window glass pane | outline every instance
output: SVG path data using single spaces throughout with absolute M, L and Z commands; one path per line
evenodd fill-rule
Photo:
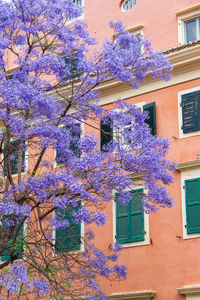
M 6 159 L 7 155 L 10 155 L 10 162 L 11 174 L 17 174 L 18 172 L 19 153 L 20 146 L 22 147 L 22 154 L 21 152 L 22 157 L 22 161 L 21 172 L 24 172 L 25 170 L 25 152 L 24 145 L 20 145 L 19 142 L 15 140 L 10 142 L 10 148 L 9 153 L 8 153 L 6 145 L 4 145 L 4 171 L 6 175 L 7 173 L 7 166 Z
M 198 19 L 199 31 L 197 35 L 197 39 L 200 40 L 200 16 Z
M 189 42 L 195 41 L 197 38 L 196 26 L 196 22 L 197 20 L 196 19 L 186 22 L 186 40 L 187 44 Z
M 136 0 L 127 0 L 123 2 L 122 9 L 125 11 L 132 9 L 136 3 Z
M 74 0 L 74 3 L 78 6 L 82 7 L 82 0 Z

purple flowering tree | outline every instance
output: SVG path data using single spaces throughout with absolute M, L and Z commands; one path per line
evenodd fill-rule
M 113 200 L 113 191 L 118 194 L 118 200 L 125 206 L 132 196 L 127 191 L 137 184 L 136 177 L 141 175 L 146 192 L 142 196 L 145 213 L 156 211 L 160 207 L 171 207 L 173 202 L 166 190 L 166 185 L 172 182 L 171 171 L 174 165 L 166 159 L 169 141 L 152 135 L 146 122 L 147 114 L 141 112 L 136 106 L 130 105 L 121 99 L 115 99 L 111 112 L 100 106 L 101 98 L 98 88 L 108 80 L 115 80 L 127 83 L 134 88 L 138 88 L 147 75 L 168 80 L 171 67 L 162 53 L 153 50 L 149 41 L 126 32 L 121 23 L 110 23 L 116 37 L 114 41 L 106 40 L 101 49 L 96 47 L 96 42 L 89 34 L 85 23 L 76 19 L 82 12 L 82 8 L 76 6 L 72 0 L 0 0 L 0 112 L 1 128 L 0 135 L 1 169 L 0 192 L 0 215 L 1 219 L 0 232 L 0 293 L 4 299 L 24 299 L 30 295 L 43 298 L 60 299 L 64 297 L 92 296 L 99 295 L 103 300 L 103 292 L 98 284 L 98 278 L 120 279 L 126 277 L 126 268 L 116 262 L 121 247 L 117 244 L 108 243 L 108 249 L 97 249 L 94 242 L 94 232 L 87 230 L 87 224 L 104 225 L 107 218 L 103 211 L 104 204 Z M 100 129 L 100 123 L 112 129 L 108 132 L 101 131 L 106 137 L 107 141 L 101 150 L 97 139 L 85 130 L 90 127 L 97 133 Z M 8 63 L 12 59 L 14 66 L 11 73 Z M 80 233 L 83 223 L 85 227 L 85 234 Z

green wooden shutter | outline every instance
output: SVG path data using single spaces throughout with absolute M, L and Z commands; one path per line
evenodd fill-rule
M 149 126 L 151 130 L 152 135 L 156 135 L 157 130 L 156 129 L 156 111 L 155 102 L 154 102 L 147 104 L 143 106 L 143 111 L 148 111 L 149 115 L 149 118 L 145 120 L 145 124 L 146 122 Z
M 186 203 L 186 212 L 187 228 L 187 232 L 188 234 L 200 232 L 200 177 L 196 179 L 186 180 L 185 183 Z
M 122 243 L 130 242 L 129 241 L 129 203 L 127 206 L 123 206 L 117 199 L 117 194 L 116 197 L 116 238 L 117 242 Z
M 57 208 L 56 210 L 56 214 L 63 220 L 68 220 L 70 224 L 70 226 L 66 228 L 62 229 L 56 229 L 55 234 L 55 244 L 57 249 L 61 252 L 66 252 L 76 250 L 80 250 L 81 238 L 81 225 L 79 224 L 74 223 L 70 214 L 67 210 L 68 209 L 61 209 Z
M 132 194 L 132 199 L 128 204 L 127 206 L 123 206 L 117 199 L 117 194 L 116 197 L 116 236 L 117 242 L 122 243 L 134 242 L 139 241 L 143 241 L 144 239 L 144 215 L 142 201 L 143 189 L 136 189 L 138 190 L 133 190 L 129 192 Z
M 18 255 L 18 258 L 22 258 L 23 254 L 23 231 L 24 229 L 23 224 L 19 231 L 18 236 L 16 240 L 16 242 L 13 246 L 13 241 L 15 233 L 16 232 L 21 221 L 22 220 L 19 220 L 15 228 L 14 233 L 10 240 L 8 241 L 7 245 L 7 249 L 2 253 L 1 258 L 2 261 L 6 261 L 10 259 L 11 252 L 13 251 L 13 255 Z M 9 228 L 7 224 L 6 225 L 6 220 L 9 220 L 7 219 L 12 218 L 12 215 L 7 215 L 2 217 L 2 226 L 3 230 L 7 230 Z
M 143 241 L 144 239 L 144 215 L 142 199 L 143 195 L 143 189 L 136 189 L 138 190 L 133 190 L 131 191 L 132 197 L 132 199 L 129 204 L 130 208 L 130 234 L 130 241 L 135 241 L 133 242 L 139 241 Z
M 80 151 L 78 147 L 78 142 L 80 138 L 81 131 L 80 127 L 80 123 L 75 123 L 77 124 L 73 124 L 73 128 L 71 128 L 68 126 L 71 133 L 71 135 L 73 139 L 71 141 L 70 146 L 70 150 L 72 150 L 75 156 L 80 157 Z
M 7 80 L 9 80 L 13 79 L 13 74 L 8 74 L 10 75 L 6 75 Z
M 182 115 L 183 123 L 182 128 L 184 133 L 195 131 L 200 129 L 200 91 L 196 91 L 198 92 L 187 93 L 189 94 L 182 95 L 182 100 L 181 104 L 182 108 Z
M 113 140 L 113 130 L 112 121 L 111 119 L 109 124 L 104 124 L 102 120 L 100 123 L 100 147 L 101 151 L 105 152 L 109 151 L 106 149 L 106 145 Z
M 11 174 L 17 174 L 18 170 L 18 166 L 19 156 L 18 158 L 19 145 L 18 141 L 13 141 L 11 142 L 10 143 L 10 162 Z M 21 171 L 24 172 L 25 170 L 25 151 L 23 148 L 22 153 L 22 167 Z M 6 159 L 5 159 L 7 154 L 6 147 L 5 145 L 4 147 L 4 170 L 6 170 Z

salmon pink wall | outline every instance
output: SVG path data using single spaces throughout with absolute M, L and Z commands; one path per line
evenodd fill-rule
M 200 238 L 183 240 L 182 218 L 181 179 L 180 171 L 176 171 L 174 175 L 175 179 L 174 183 L 168 187 L 169 193 L 174 198 L 175 204 L 173 208 L 162 208 L 156 213 L 150 214 L 149 219 L 149 227 L 150 241 L 149 245 L 125 248 L 120 256 L 119 263 L 125 264 L 128 269 L 128 276 L 126 280 L 118 282 L 104 282 L 103 285 L 108 294 L 148 290 L 156 290 L 156 295 L 155 300 L 178 300 L 185 299 L 185 296 L 181 296 L 176 289 L 188 285 L 200 284 L 200 261 L 199 257 L 200 249 Z M 196 159 L 196 153 L 199 153 L 200 135 L 194 137 L 183 139 L 179 139 L 178 124 L 178 92 L 200 86 L 200 79 L 179 84 L 169 87 L 151 92 L 128 99 L 130 103 L 138 103 L 143 102 L 150 103 L 156 101 L 156 112 L 157 134 L 170 139 L 172 143 L 168 157 L 179 162 L 187 161 Z M 113 210 L 112 203 L 109 203 L 105 210 L 109 218 L 105 227 L 95 227 L 96 239 L 97 246 L 103 249 L 108 247 L 113 241 Z M 107 105 L 106 108 L 111 110 L 111 105 Z
M 112 32 L 109 30 L 108 23 L 109 20 L 119 20 L 123 22 L 127 28 L 140 24 L 144 26 L 144 35 L 153 41 L 153 46 L 157 49 L 167 49 L 178 45 L 178 34 L 177 30 L 178 26 L 176 15 L 177 12 L 184 9 L 198 4 L 198 0 L 175 0 L 171 1 L 167 0 L 136 0 L 136 5 L 130 10 L 126 12 L 122 11 L 120 7 L 120 0 L 84 0 L 85 6 L 85 11 L 84 16 L 89 25 L 89 28 L 99 41 L 107 37 L 111 37 Z

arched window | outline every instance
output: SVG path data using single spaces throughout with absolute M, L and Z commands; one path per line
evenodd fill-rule
M 127 0 L 123 1 L 123 2 L 121 7 L 123 11 L 127 11 L 133 8 L 136 3 L 136 0 Z

